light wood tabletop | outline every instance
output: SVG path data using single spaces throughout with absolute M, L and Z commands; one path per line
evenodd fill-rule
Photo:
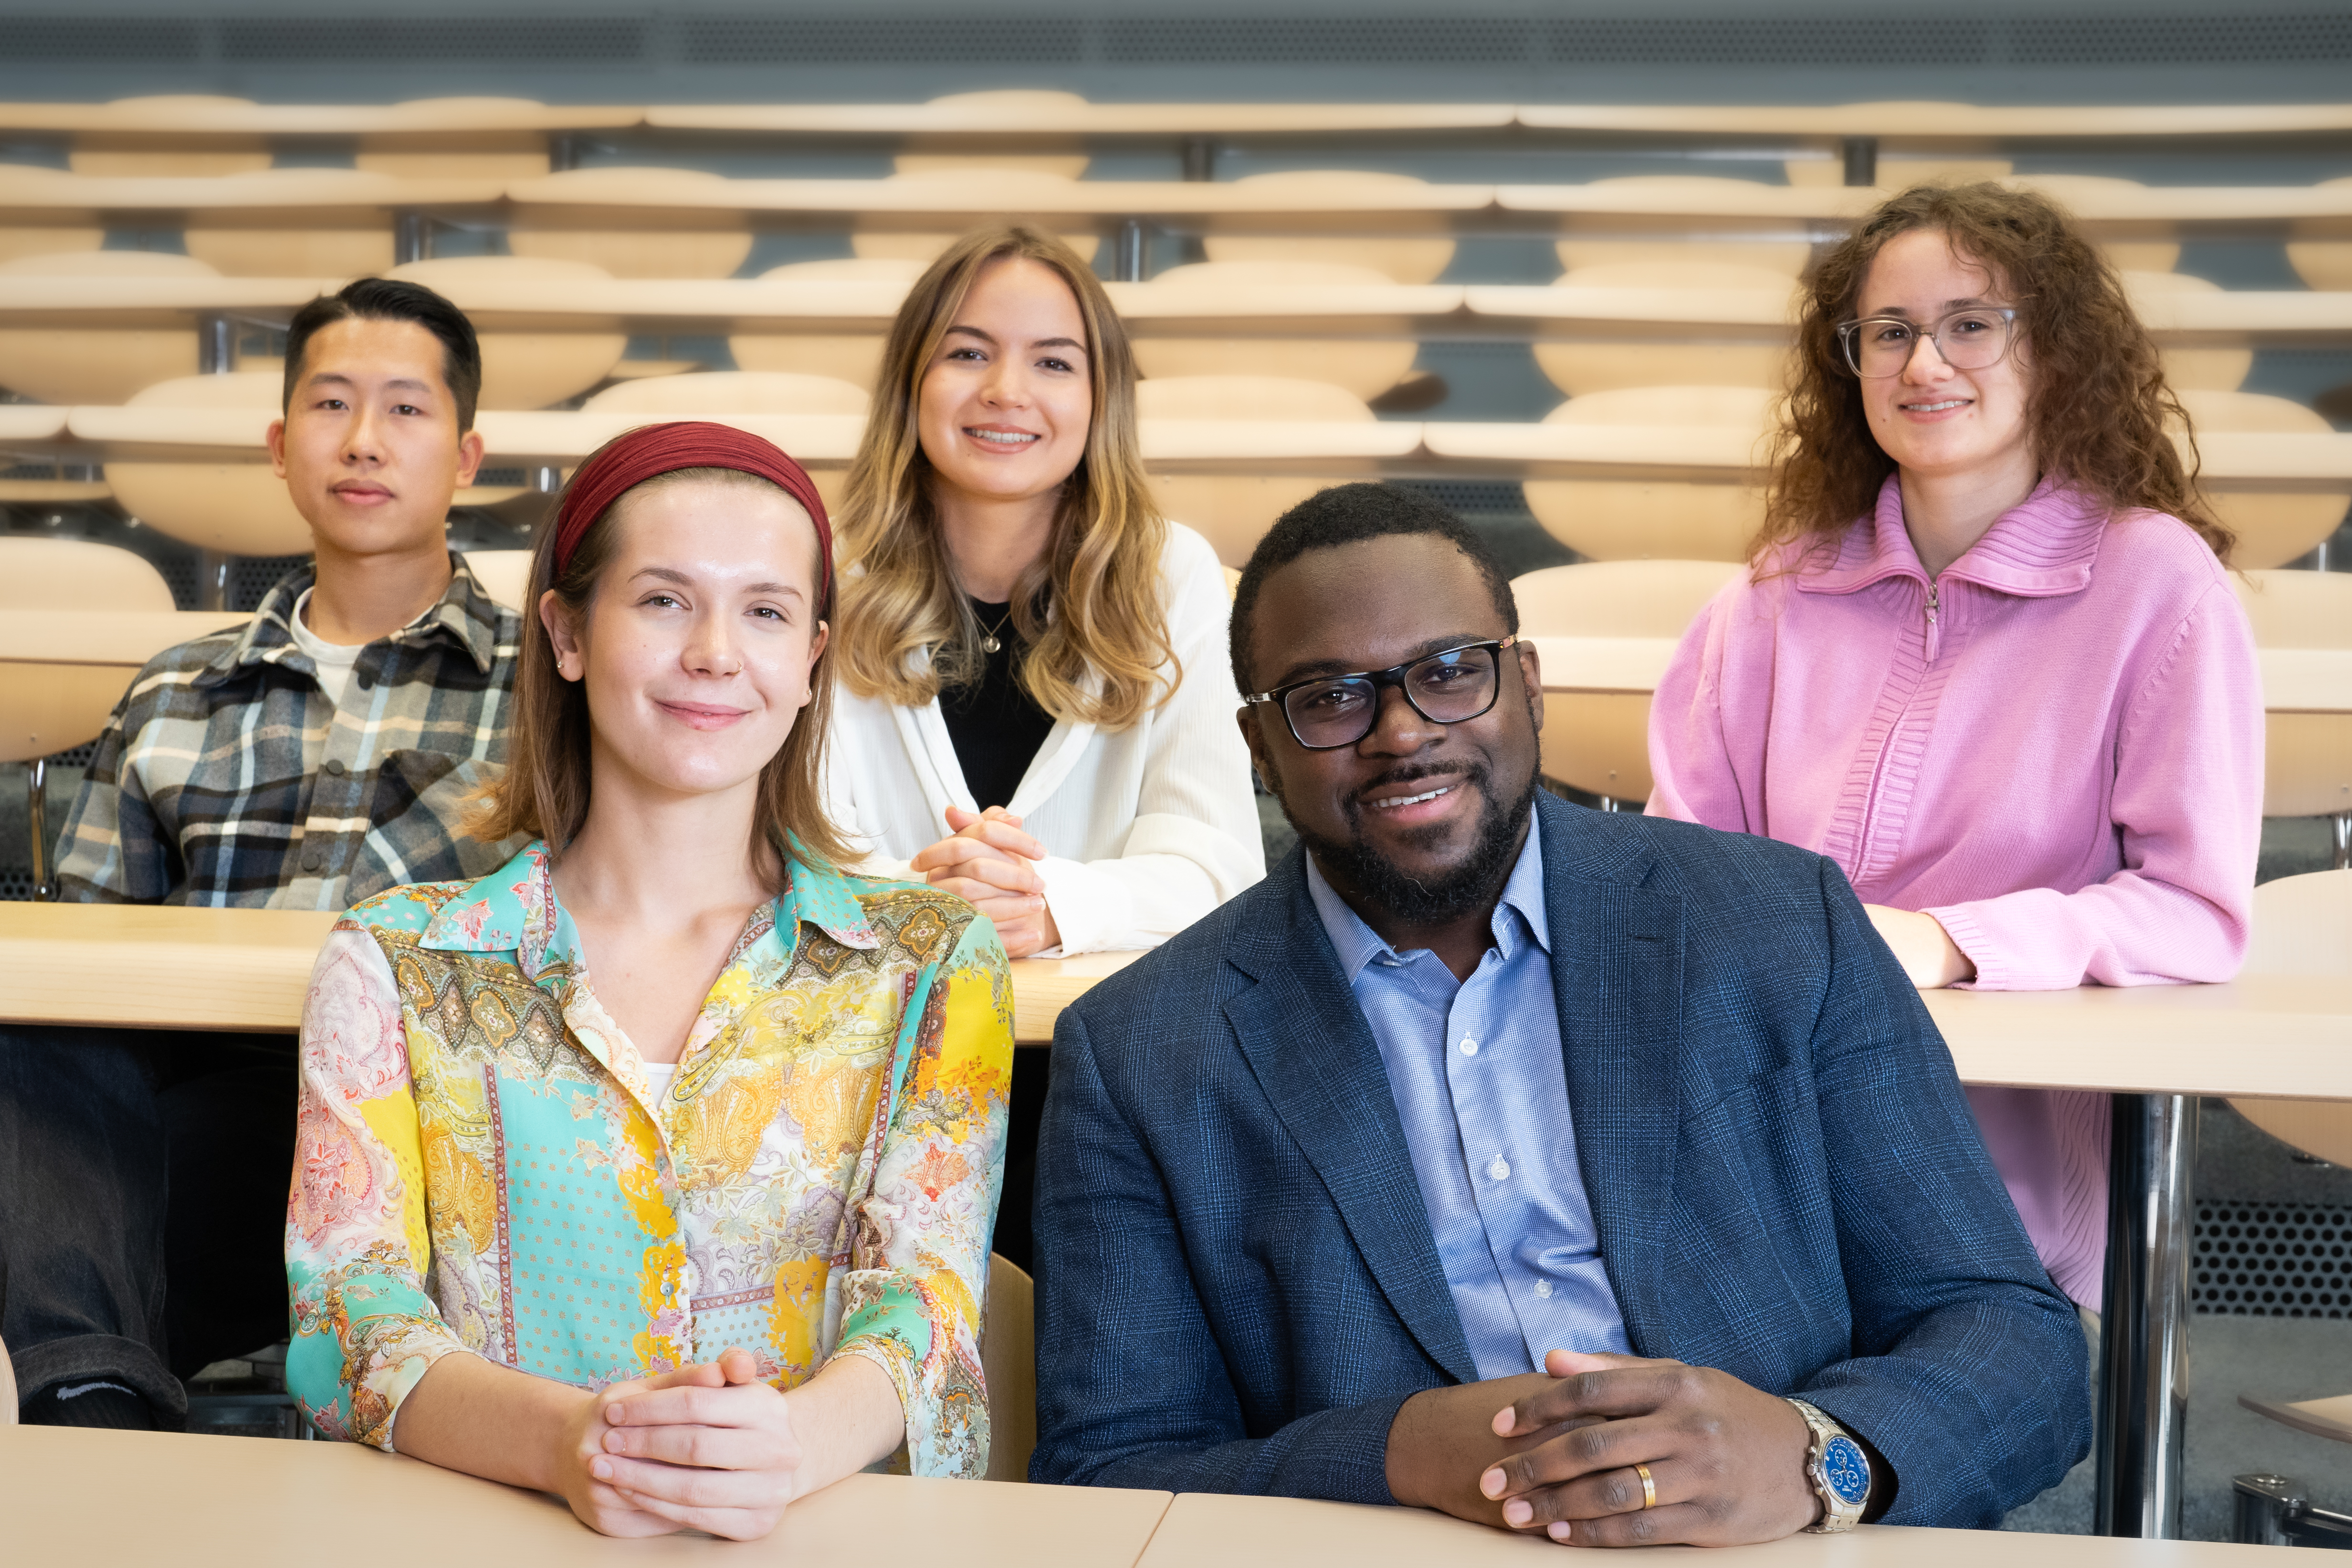
M 327 912 L 207 909 L 141 905 L 0 902 L 0 1022 L 278 1032 L 298 1030 L 311 964 L 336 917 Z M 1060 1012 L 1097 982 L 1141 956 L 1129 952 L 1013 961 L 1016 1042 L 1048 1044 Z
M 1013 106 L 993 99 L 979 101 L 949 100 L 943 101 L 881 104 L 781 104 L 653 106 L 645 111 L 645 122 L 652 128 L 765 132 L 830 137 L 960 134 L 996 139 L 1373 132 L 1502 128 L 1513 122 L 1515 109 L 1510 104 L 1102 103 L 1043 100 Z
M 300 1568 L 371 1521 L 402 1521 L 442 1542 L 462 1542 L 466 1558 L 520 1568 L 686 1563 L 850 1564 L 893 1555 L 892 1542 L 931 1542 L 970 1568 L 1132 1568 L 1170 1503 L 1170 1493 L 857 1474 L 794 1504 L 765 1542 L 740 1545 L 689 1534 L 628 1542 L 602 1537 L 579 1523 L 560 1500 L 352 1444 L 12 1426 L 0 1428 L 0 1508 L 12 1560 L 28 1563 L 237 1563 L 261 1568 Z
M 270 104 L 218 97 L 164 96 L 98 102 L 0 102 L 0 131 L 156 134 L 186 137 L 270 135 L 305 137 L 412 133 L 437 136 L 468 132 L 623 129 L 644 123 L 641 108 L 555 105 L 512 98 L 449 98 L 372 105 Z
M 97 665 L 135 669 L 166 648 L 248 621 L 250 615 L 235 612 L 9 610 L 0 611 L 0 664 Z
M 206 222 L 238 221 L 269 226 L 330 227 L 348 225 L 357 217 L 386 220 L 404 209 L 489 208 L 500 201 L 505 187 L 496 180 L 411 179 L 360 169 L 276 168 L 246 174 L 209 176 L 89 176 L 35 167 L 0 167 L 0 225 L 50 224 L 67 217 L 92 221 L 110 214 L 201 214 Z
M 1707 137 L 1883 138 L 1908 146 L 2006 140 L 2171 138 L 2337 132 L 2352 131 L 2352 106 L 2341 102 L 2312 105 L 1993 106 L 1917 100 L 1866 102 L 1831 106 L 1619 105 L 1520 105 L 1516 122 L 1529 128 Z
M 1181 1494 L 1173 1499 L 1144 1553 L 1139 1568 L 1290 1568 L 1300 1563 L 1346 1563 L 1352 1568 L 1528 1568 L 1559 1562 L 1560 1547 L 1541 1537 L 1505 1531 L 1423 1510 L 1271 1498 Z M 1641 1560 L 1728 1565 L 1732 1568 L 1976 1568 L 1992 1550 L 2019 1568 L 2250 1568 L 2263 1548 L 2229 1544 L 2014 1533 L 1990 1537 L 1974 1531 L 1866 1527 L 1837 1535 L 1798 1534 L 1767 1544 L 1733 1548 L 1657 1547 L 1641 1552 Z

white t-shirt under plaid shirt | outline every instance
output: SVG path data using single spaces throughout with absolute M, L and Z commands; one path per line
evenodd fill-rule
M 58 847 L 61 896 L 68 900 L 161 902 L 203 906 L 338 910 L 400 883 L 478 878 L 507 861 L 521 843 L 479 844 L 457 832 L 466 796 L 503 764 L 520 617 L 486 596 L 457 557 L 445 596 L 407 626 L 362 648 L 340 703 L 329 696 L 289 628 L 296 605 L 316 579 L 307 564 L 273 586 L 248 625 L 166 649 L 139 672 L 100 740 Z

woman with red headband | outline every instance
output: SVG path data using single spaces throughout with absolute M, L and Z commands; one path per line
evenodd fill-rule
M 791 1500 L 899 1451 L 916 1474 L 982 1475 L 990 1429 L 977 1342 L 1002 1167 L 1011 1037 L 1005 957 L 989 920 L 942 889 L 852 877 L 819 796 L 829 697 L 830 522 L 808 475 L 768 442 L 715 424 L 667 424 L 618 437 L 579 468 L 531 563 L 539 634 L 520 649 L 508 772 L 480 800 L 477 835 L 533 841 L 481 881 L 404 886 L 352 908 L 320 953 L 304 1012 L 299 1143 L 286 1237 L 295 1322 L 287 1382 L 320 1431 L 564 1498 L 582 1521 L 608 1534 L 765 1535 Z

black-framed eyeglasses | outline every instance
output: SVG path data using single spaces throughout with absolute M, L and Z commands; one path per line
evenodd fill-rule
M 1843 322 L 1836 328 L 1849 368 L 1860 378 L 1879 379 L 1900 375 L 1913 359 L 1920 338 L 1931 339 L 1947 364 L 1957 370 L 1983 370 L 2000 362 L 2012 345 L 2018 311 L 2013 308 L 1975 307 L 1951 311 L 1928 328 L 1902 317 L 1880 316 Z
M 1461 645 L 1382 670 L 1319 676 L 1244 698 L 1244 704 L 1277 703 L 1295 741 L 1306 750 L 1333 750 L 1355 744 L 1369 734 L 1377 721 L 1383 689 L 1398 687 L 1417 713 L 1434 723 L 1454 724 L 1481 717 L 1494 707 L 1498 696 L 1500 653 L 1523 640 L 1514 636 Z

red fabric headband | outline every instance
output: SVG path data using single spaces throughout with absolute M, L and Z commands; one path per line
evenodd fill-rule
M 723 468 L 750 473 L 772 481 L 791 494 L 809 513 L 819 539 L 822 578 L 818 605 L 821 615 L 829 603 L 833 547 L 830 521 L 816 487 L 804 469 L 769 440 L 730 426 L 710 422 L 685 421 L 639 426 L 608 443 L 575 473 L 564 494 L 555 521 L 554 574 L 560 580 L 587 528 L 628 489 L 657 475 L 692 468 Z

